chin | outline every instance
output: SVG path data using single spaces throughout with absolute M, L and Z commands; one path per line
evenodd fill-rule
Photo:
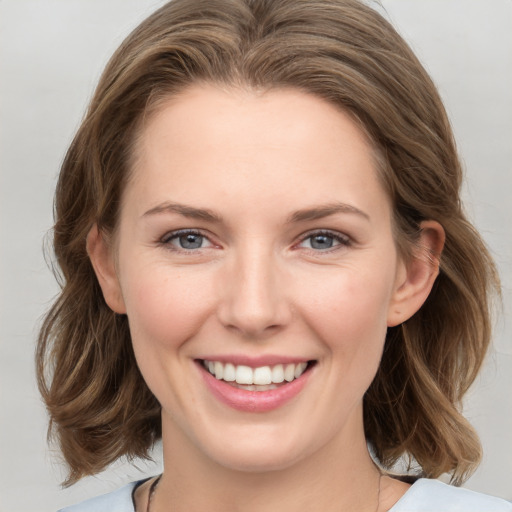
M 225 429 L 220 436 L 210 434 L 204 437 L 208 442 L 198 447 L 203 454 L 222 467 L 234 471 L 252 473 L 262 473 L 282 470 L 290 468 L 316 451 L 321 448 L 322 440 L 317 438 L 308 440 L 308 436 L 303 432 L 299 435 L 294 435 L 288 428 L 285 436 L 281 427 L 265 425 L 253 426 L 252 427 L 244 426 L 240 428 Z
M 301 459 L 296 452 L 279 450 L 277 447 L 270 447 L 264 448 L 257 446 L 250 450 L 242 449 L 238 449 L 233 446 L 228 451 L 212 454 L 211 455 L 218 464 L 232 471 L 247 473 L 265 473 L 283 470 L 290 468 Z

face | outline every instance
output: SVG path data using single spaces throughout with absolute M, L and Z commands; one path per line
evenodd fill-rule
M 115 310 L 128 316 L 136 357 L 145 380 L 161 404 L 165 446 L 178 436 L 189 452 L 232 469 L 257 470 L 284 468 L 335 446 L 352 446 L 355 435 L 363 438 L 362 399 L 378 368 L 388 325 L 399 323 L 407 312 L 402 301 L 408 272 L 398 257 L 392 233 L 390 204 L 377 176 L 372 148 L 350 117 L 317 97 L 293 90 L 273 91 L 263 94 L 237 90 L 223 91 L 212 86 L 196 86 L 169 100 L 143 127 L 135 152 L 136 160 L 132 177 L 124 193 L 110 278 L 108 268 L 98 272 L 107 302 Z

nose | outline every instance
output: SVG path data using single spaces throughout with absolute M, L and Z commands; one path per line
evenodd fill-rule
M 221 323 L 228 329 L 234 331 L 248 339 L 263 339 L 285 327 L 291 318 L 291 311 L 289 303 L 286 297 L 283 275 L 276 258 L 269 249 L 253 246 L 249 247 L 233 256 L 230 264 L 226 266 L 221 283 L 221 300 L 218 306 L 218 317 Z

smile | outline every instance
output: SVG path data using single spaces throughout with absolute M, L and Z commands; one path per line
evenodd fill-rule
M 201 359 L 196 362 L 201 371 L 206 387 L 218 400 L 231 408 L 244 412 L 261 413 L 267 412 L 285 405 L 300 393 L 306 384 L 314 366 L 316 366 L 316 361 L 307 361 L 279 363 L 254 367 L 245 364 L 207 359 Z
M 300 377 L 304 372 L 308 366 L 307 362 L 283 364 L 279 364 L 272 366 L 263 366 L 254 368 L 244 365 L 236 365 L 232 363 L 223 363 L 219 361 L 212 361 L 204 360 L 203 365 L 216 379 L 231 383 L 242 389 L 253 391 L 265 391 L 271 389 L 276 389 L 278 384 L 286 382 L 291 382 Z

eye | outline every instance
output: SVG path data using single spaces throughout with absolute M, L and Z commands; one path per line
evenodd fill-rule
M 350 239 L 346 236 L 339 233 L 328 231 L 322 231 L 320 232 L 310 233 L 300 242 L 299 247 L 303 247 L 308 249 L 312 249 L 316 251 L 325 251 L 341 245 L 346 246 L 350 244 Z
M 169 246 L 174 250 L 189 251 L 211 247 L 213 244 L 200 232 L 193 230 L 180 230 L 166 234 L 160 243 Z

